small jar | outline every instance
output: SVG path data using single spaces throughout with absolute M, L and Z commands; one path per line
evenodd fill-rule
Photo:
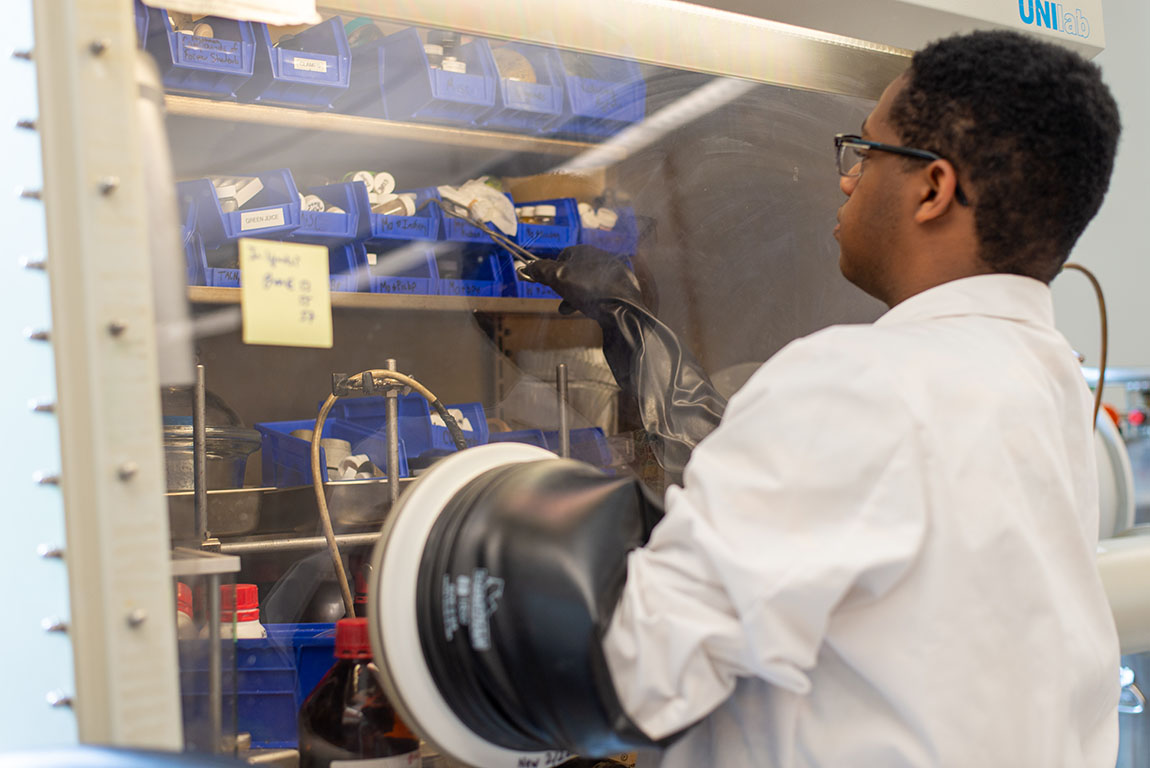
M 557 212 L 556 206 L 552 205 L 539 205 L 534 208 L 534 223 L 538 225 L 550 226 L 555 224 Z
M 520 222 L 527 224 L 535 224 L 535 206 L 522 206 L 516 209 L 517 217 Z
M 267 637 L 267 632 L 259 620 L 259 608 L 258 587 L 254 584 L 237 584 L 220 586 L 221 598 L 221 639 L 258 639 Z
M 428 43 L 423 46 L 426 57 L 430 68 L 440 68 L 444 57 L 443 46 L 432 43 Z

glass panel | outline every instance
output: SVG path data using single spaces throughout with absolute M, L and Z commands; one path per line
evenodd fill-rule
M 787 85 L 724 77 L 628 55 L 627 46 L 605 53 L 422 27 L 329 9 L 316 27 L 272 28 L 213 17 L 202 19 L 135 6 L 142 45 L 155 57 L 163 77 L 191 300 L 197 321 L 196 362 L 206 367 L 207 531 L 242 562 L 235 583 L 255 585 L 267 638 L 248 638 L 235 645 L 241 683 L 247 662 L 269 652 L 282 662 L 294 713 L 332 661 L 333 625 L 346 608 L 325 543 L 312 478 L 310 443 L 320 405 L 338 393 L 320 436 L 322 489 L 358 611 L 366 601 L 366 560 L 389 508 L 388 464 L 399 472 L 399 490 L 457 447 L 444 419 L 418 391 L 402 391 L 395 406 L 399 443 L 389 448 L 384 374 L 349 393 L 346 376 L 389 367 L 420 381 L 454 416 L 469 446 L 511 439 L 560 450 L 557 365 L 566 363 L 571 455 L 614 473 L 634 473 L 658 491 L 669 482 L 635 398 L 619 387 L 603 354 L 599 325 L 581 314 L 560 314 L 558 296 L 519 275 L 522 258 L 554 259 L 570 245 L 592 245 L 635 271 L 647 308 L 683 342 L 724 397 L 735 391 L 760 364 L 792 339 L 834 323 L 870 321 L 882 308 L 840 277 L 832 232 L 840 200 L 832 136 L 860 125 L 882 86 L 828 56 L 788 62 L 819 76 Z M 164 427 L 173 543 L 196 545 L 191 391 L 164 392 Z M 278 345 L 244 343 L 241 281 L 296 303 Z M 295 720 L 253 721 L 251 692 L 239 686 L 234 727 L 256 750 L 296 746 Z M 242 239 L 318 246 L 327 286 L 286 270 L 295 256 L 260 243 L 264 269 L 240 272 Z M 304 313 L 324 314 L 323 288 L 331 295 L 332 346 L 294 346 Z M 206 751 L 201 727 L 189 727 L 189 744 Z M 878 73 L 895 57 L 876 49 Z

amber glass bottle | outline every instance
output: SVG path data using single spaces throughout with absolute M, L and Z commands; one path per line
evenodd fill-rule
M 366 618 L 340 619 L 336 628 L 335 663 L 304 702 L 299 715 L 300 768 L 416 768 L 420 765 L 419 739 L 401 720 L 387 699 L 373 671 Z

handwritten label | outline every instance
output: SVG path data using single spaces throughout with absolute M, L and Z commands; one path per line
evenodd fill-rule
M 240 224 L 241 231 L 246 231 L 284 225 L 285 221 L 284 209 L 280 207 L 272 209 L 262 209 L 240 213 Z
M 284 346 L 332 348 L 333 340 L 328 250 L 322 246 L 244 238 L 239 241 L 240 280 L 244 343 Z
M 326 73 L 328 69 L 327 61 L 317 59 L 297 57 L 293 58 L 293 67 L 298 70 L 322 73 Z

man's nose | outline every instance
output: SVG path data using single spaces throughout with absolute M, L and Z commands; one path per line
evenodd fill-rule
M 845 195 L 850 196 L 857 185 L 859 177 L 857 176 L 840 176 L 840 188 Z

